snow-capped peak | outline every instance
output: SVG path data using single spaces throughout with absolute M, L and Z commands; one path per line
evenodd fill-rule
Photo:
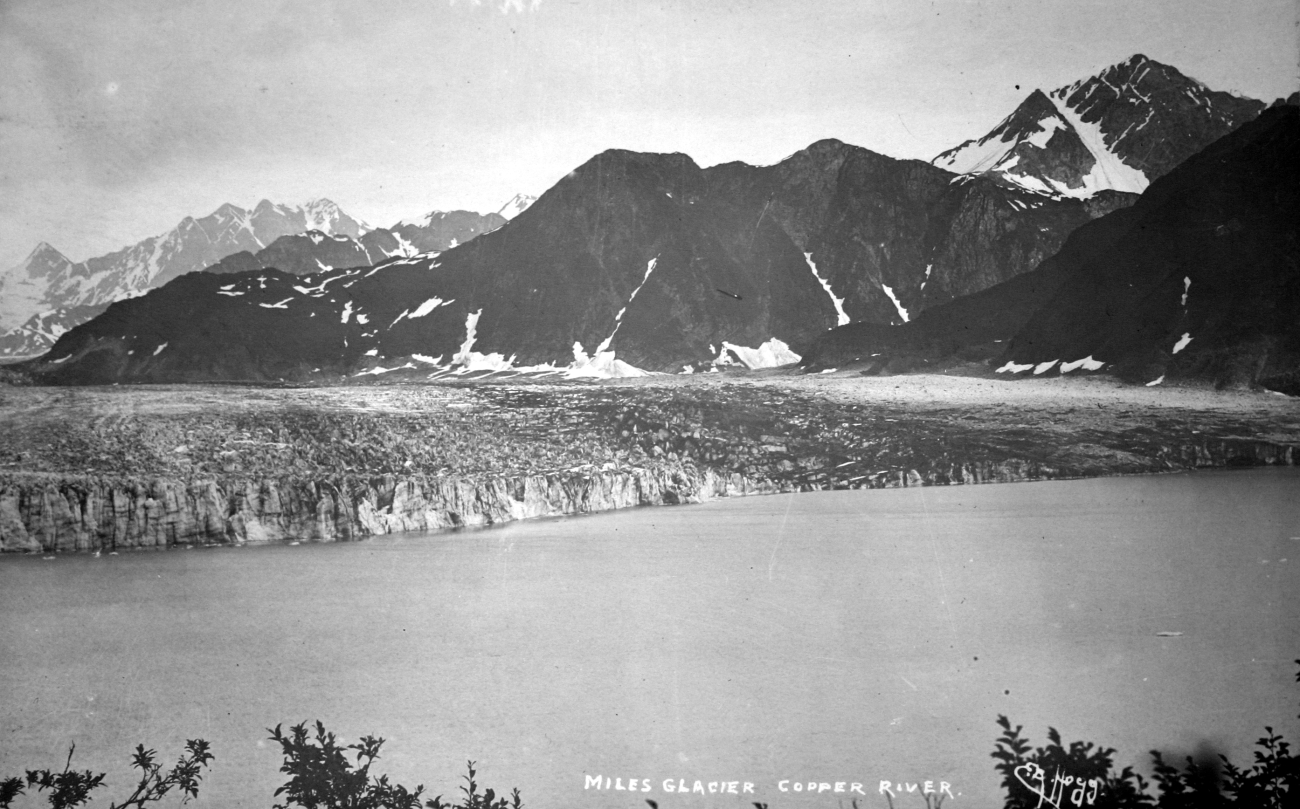
M 309 230 L 317 230 L 326 234 L 332 234 L 334 226 L 340 218 L 341 212 L 337 205 L 328 199 L 321 198 L 309 201 L 302 206 Z
M 65 261 L 70 261 L 61 252 L 45 241 L 41 241 L 37 245 L 21 264 L 28 265 L 37 261 L 48 261 L 52 260 Z
M 1264 103 L 1213 90 L 1173 68 L 1138 53 L 1091 76 L 1047 92 L 1034 90 L 1011 115 L 979 140 L 970 140 L 935 157 L 934 165 L 961 174 L 989 176 L 1025 189 L 1054 196 L 1088 197 L 1106 188 L 1140 194 L 1154 179 L 1261 112 Z
M 496 213 L 508 220 L 512 219 L 521 213 L 529 207 L 536 201 L 537 197 L 521 193 L 517 194 Z
M 403 219 L 394 227 L 411 226 L 423 228 L 431 225 L 433 221 L 445 215 L 445 212 L 438 210 L 434 210 L 422 216 Z

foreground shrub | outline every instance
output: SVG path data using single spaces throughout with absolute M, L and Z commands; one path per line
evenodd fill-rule
M 110 803 L 110 809 L 142 809 L 147 804 L 157 802 L 175 789 L 182 797 L 182 804 L 198 795 L 203 770 L 214 758 L 205 739 L 187 740 L 186 751 L 171 770 L 164 772 L 154 750 L 138 745 L 132 759 L 132 767 L 140 772 L 135 790 L 121 802 Z M 25 787 L 35 787 L 39 793 L 46 793 L 51 809 L 74 809 L 92 800 L 92 792 L 103 785 L 105 773 L 95 774 L 88 770 L 74 771 L 71 763 L 76 747 L 72 744 L 63 771 L 27 770 L 25 780 L 13 776 L 0 782 L 0 809 L 7 809 L 15 798 L 25 793 Z
M 1067 749 L 1055 728 L 1048 728 L 1049 745 L 1034 749 L 1021 734 L 1023 726 L 1012 727 L 1007 717 L 999 715 L 998 724 L 1004 729 L 991 755 L 1000 762 L 994 766 L 1003 776 L 1002 786 L 1006 793 L 1005 809 L 1028 809 L 1046 806 L 1064 808 L 1089 806 L 1101 809 L 1124 809 L 1148 807 L 1159 809 L 1217 809 L 1224 806 L 1245 809 L 1283 809 L 1300 806 L 1300 759 L 1292 755 L 1289 744 L 1270 727 L 1264 728 L 1267 735 L 1258 739 L 1253 764 L 1245 769 L 1234 765 L 1227 757 L 1209 750 L 1199 751 L 1197 756 L 1187 756 L 1182 769 L 1166 761 L 1161 751 L 1151 750 L 1156 794 L 1149 794 L 1149 783 L 1129 767 L 1113 772 L 1113 748 L 1095 748 L 1092 743 L 1072 742 Z
M 341 746 L 335 734 L 326 730 L 318 719 L 313 737 L 304 723 L 291 727 L 288 736 L 283 733 L 280 725 L 268 730 L 270 739 L 280 744 L 284 759 L 281 772 L 289 776 L 289 780 L 275 791 L 276 798 L 283 796 L 286 802 L 273 804 L 275 809 L 422 809 L 420 799 L 424 791 L 423 784 L 412 789 L 390 783 L 387 775 L 371 776 L 370 771 L 385 740 L 372 736 L 363 736 L 359 743 Z M 491 788 L 479 794 L 474 761 L 468 761 L 468 773 L 460 789 L 463 794 L 460 804 L 446 804 L 437 796 L 423 804 L 428 809 L 523 809 L 518 789 L 513 790 L 511 803 L 498 797 Z M 349 760 L 349 753 L 355 753 L 355 765 Z

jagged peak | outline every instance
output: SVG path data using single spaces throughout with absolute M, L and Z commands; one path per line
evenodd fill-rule
M 401 220 L 392 227 L 395 229 L 404 226 L 425 227 L 436 219 L 441 218 L 445 216 L 445 212 L 435 209 L 423 215 L 408 218 Z
M 1038 106 L 1055 111 L 1055 107 L 1045 92 L 1040 88 L 1034 88 L 1021 104 L 1020 108 L 1024 108 L 1034 106 Z
M 303 204 L 303 209 L 310 211 L 323 211 L 340 212 L 341 210 L 337 204 L 328 198 L 321 197 L 310 200 Z
M 260 220 L 265 217 L 272 217 L 276 216 L 289 217 L 294 215 L 295 211 L 301 210 L 279 203 L 274 203 L 267 199 L 262 199 L 254 208 L 250 209 L 249 214 L 251 218 Z
M 210 216 L 219 217 L 223 215 L 241 218 L 248 215 L 248 211 L 232 203 L 226 202 L 219 206 Z
M 40 241 L 22 262 L 22 266 L 27 266 L 40 261 L 61 261 L 71 263 L 71 260 L 64 256 L 61 252 L 45 241 Z
M 1104 68 L 1092 75 L 1065 86 L 1053 90 L 1050 95 L 1056 98 L 1065 99 L 1081 88 L 1096 84 L 1102 84 L 1108 86 L 1118 94 L 1122 95 L 1134 92 L 1134 88 L 1142 86 L 1153 76 L 1175 85 L 1186 84 L 1204 91 L 1210 90 L 1204 83 L 1183 73 L 1174 66 L 1157 61 L 1139 53 Z

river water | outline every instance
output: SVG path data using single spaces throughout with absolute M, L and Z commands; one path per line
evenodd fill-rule
M 518 785 L 530 807 L 660 807 L 848 806 L 856 782 L 869 794 L 861 806 L 884 806 L 879 781 L 948 784 L 950 807 L 1002 805 L 991 753 L 1002 713 L 1042 744 L 1048 728 L 1119 749 L 1118 763 L 1146 766 L 1146 750 L 1212 746 L 1244 764 L 1267 723 L 1295 737 L 1300 688 L 1293 682 L 1300 635 L 1300 470 L 1289 469 L 981 486 L 785 495 L 631 511 L 434 535 L 401 535 L 348 544 L 219 548 L 0 560 L 0 774 L 62 764 L 69 741 L 78 745 L 74 765 L 110 771 L 111 799 L 124 795 L 128 752 L 140 741 L 174 759 L 187 736 L 210 739 L 217 757 L 196 806 L 268 806 L 283 776 L 266 727 L 319 718 L 349 742 L 368 732 L 388 738 L 378 770 L 449 796 L 468 757 L 478 760 L 479 781 L 499 789 Z M 737 794 L 667 794 L 665 784 L 691 786 L 735 782 Z M 817 796 L 792 790 L 809 782 L 830 785 Z M 895 805 L 923 806 L 916 794 Z

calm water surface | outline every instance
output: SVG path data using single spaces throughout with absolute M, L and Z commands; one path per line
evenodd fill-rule
M 1001 805 L 991 753 L 998 714 L 1007 714 L 1040 744 L 1050 723 L 1066 737 L 1117 746 L 1119 762 L 1141 764 L 1152 747 L 1185 750 L 1208 741 L 1244 764 L 1265 723 L 1297 737 L 1294 657 L 1300 657 L 1300 470 L 1265 470 L 1030 484 L 788 495 L 518 524 L 481 531 L 389 537 L 353 544 L 254 547 L 0 560 L 0 774 L 60 764 L 71 740 L 81 766 L 107 770 L 120 788 L 130 748 L 140 741 L 174 759 L 187 735 L 209 738 L 218 757 L 197 806 L 270 806 L 280 760 L 264 728 L 318 717 L 349 741 L 370 732 L 389 738 L 380 766 L 397 780 L 451 795 L 466 758 L 478 759 L 481 783 L 520 787 L 529 807 L 643 807 L 646 796 L 668 807 L 838 806 L 841 796 L 780 793 L 782 779 L 865 784 L 873 807 L 878 781 L 949 781 L 958 807 Z M 663 793 L 663 780 L 753 782 L 753 796 L 676 796 Z M 649 779 L 650 793 L 584 790 L 585 775 Z

